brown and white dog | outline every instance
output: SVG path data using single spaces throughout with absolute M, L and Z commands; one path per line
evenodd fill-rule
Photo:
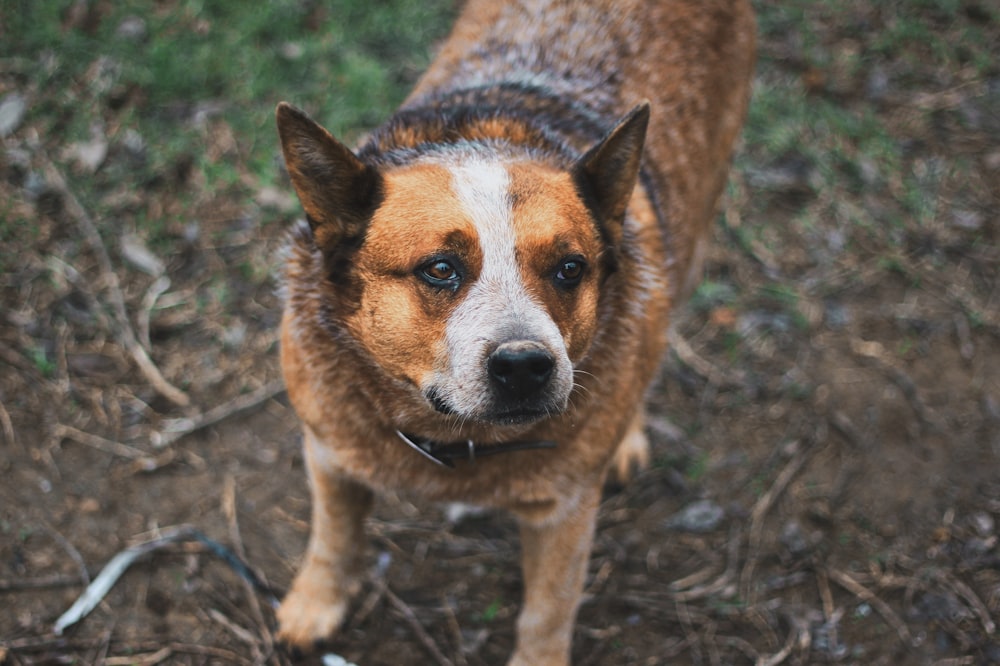
M 363 522 L 377 490 L 403 490 L 432 501 L 459 501 L 512 511 L 522 528 L 524 596 L 511 665 L 567 665 L 603 481 L 611 468 L 624 470 L 647 459 L 642 400 L 664 351 L 670 310 L 698 275 L 700 260 L 747 104 L 754 53 L 754 22 L 747 0 L 470 0 L 433 64 L 397 113 L 354 153 L 293 106 L 279 105 L 276 117 L 287 169 L 309 221 L 295 231 L 288 256 L 281 359 L 290 399 L 303 423 L 305 455 L 313 495 L 312 530 L 304 563 L 278 613 L 281 640 L 305 648 L 337 630 L 363 577 Z

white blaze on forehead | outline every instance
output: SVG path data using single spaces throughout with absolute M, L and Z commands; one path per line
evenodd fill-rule
M 454 326 L 449 326 L 449 338 L 455 342 L 467 336 L 480 339 L 488 338 L 494 345 L 516 337 L 551 343 L 558 331 L 545 309 L 530 296 L 524 283 L 517 255 L 509 175 L 503 163 L 475 160 L 452 166 L 452 186 L 462 208 L 475 227 L 482 256 L 481 272 L 453 316 Z
M 531 296 L 525 284 L 517 255 L 509 174 L 502 163 L 475 160 L 449 166 L 454 194 L 464 214 L 471 222 L 477 234 L 482 258 L 481 270 L 450 317 L 446 327 L 446 356 L 435 381 L 437 392 L 462 413 L 475 413 L 489 397 L 485 358 L 501 343 L 516 340 L 531 340 L 543 344 L 556 359 L 556 378 L 552 385 L 568 394 L 572 371 L 559 329 L 542 304 Z
M 483 257 L 483 264 L 479 282 L 506 282 L 509 286 L 522 288 L 516 262 L 516 240 L 513 228 L 509 191 L 509 176 L 505 166 L 496 162 L 477 161 L 452 167 L 453 187 L 465 214 L 469 216 L 475 227 Z M 510 284 L 514 280 L 517 284 Z

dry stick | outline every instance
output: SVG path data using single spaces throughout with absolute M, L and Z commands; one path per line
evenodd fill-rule
M 62 634 L 65 629 L 79 621 L 97 606 L 118 579 L 136 559 L 165 545 L 190 536 L 193 531 L 190 527 L 182 526 L 162 531 L 160 538 L 131 547 L 117 554 L 91 583 L 77 600 L 54 624 L 53 631 L 57 636 Z
M 407 623 L 414 632 L 419 641 L 437 662 L 441 666 L 455 666 L 441 651 L 432 637 L 428 634 L 419 621 L 412 609 L 401 599 L 386 585 L 385 590 L 386 597 L 390 602 L 403 616 Z
M 731 375 L 718 368 L 713 364 L 696 353 L 687 341 L 672 325 L 667 332 L 669 345 L 683 363 L 714 385 L 721 388 L 743 388 L 747 382 L 743 373 L 738 372 Z
M 37 578 L 12 580 L 0 580 L 0 592 L 34 589 L 40 589 L 62 587 L 72 587 L 81 585 L 81 580 L 80 576 L 70 576 L 59 574 Z
M 168 646 L 174 653 L 186 653 L 217 658 L 223 663 L 231 664 L 244 663 L 252 663 L 231 651 L 216 647 L 191 644 L 176 643 L 172 643 Z
M 816 570 L 817 587 L 822 601 L 824 616 L 830 627 L 830 646 L 836 646 L 838 638 L 838 630 L 837 623 L 831 622 L 835 612 L 835 608 L 831 589 L 826 571 L 822 567 Z
M 56 424 L 53 430 L 53 436 L 57 439 L 69 439 L 98 450 L 114 455 L 132 460 L 146 460 L 152 458 L 149 454 L 136 448 L 86 432 L 77 429 L 63 424 Z
M 463 652 L 463 639 L 460 624 L 453 609 L 446 596 L 442 593 L 441 600 L 442 605 L 446 612 L 446 618 L 454 639 L 456 647 L 454 652 L 457 663 L 457 666 L 468 666 L 468 662 Z
M 739 550 L 742 537 L 739 527 L 735 523 L 731 530 L 727 544 L 727 566 L 723 573 L 715 580 L 710 583 L 689 589 L 673 593 L 673 597 L 685 602 L 705 597 L 725 590 L 734 580 L 739 559 Z
M 947 658 L 936 661 L 932 663 L 932 666 L 972 666 L 975 662 L 975 657 L 967 656 L 968 657 Z
M 755 666 L 776 666 L 784 661 L 790 655 L 801 632 L 801 629 L 793 623 L 793 624 L 785 643 L 780 651 L 768 657 L 760 656 L 756 661 Z
M 170 288 L 171 282 L 168 277 L 161 275 L 149 287 L 143 299 L 142 306 L 142 310 L 137 314 L 138 332 L 138 336 L 141 343 L 146 349 L 152 349 L 152 344 L 150 338 L 150 328 L 151 314 L 157 299 Z
M 151 442 L 155 448 L 162 448 L 198 430 L 215 424 L 222 421 L 236 413 L 252 408 L 276 396 L 284 391 L 284 384 L 282 380 L 276 380 L 266 384 L 251 392 L 237 397 L 230 401 L 190 418 L 171 419 L 164 422 L 164 426 L 161 431 L 152 433 Z
M 916 383 L 903 371 L 896 367 L 880 343 L 853 338 L 850 343 L 853 352 L 871 360 L 901 391 L 920 421 L 922 425 L 940 430 L 944 428 L 939 420 L 927 407 L 919 395 Z
M 694 628 L 693 623 L 688 607 L 683 601 L 675 599 L 675 609 L 682 628 L 685 634 L 685 638 L 691 651 L 694 663 L 701 663 L 702 659 L 701 644 L 701 640 Z
M 270 638 L 271 634 L 268 629 L 261 610 L 258 597 L 252 584 L 246 578 L 240 577 L 249 604 L 252 617 L 257 624 L 258 630 L 256 640 L 252 645 L 255 653 L 255 662 L 264 662 L 264 652 L 260 647 L 262 643 L 266 651 L 269 654 L 273 653 L 273 643 Z M 227 519 L 233 550 L 242 561 L 248 562 L 239 527 L 236 506 L 236 490 L 235 477 L 231 475 L 226 475 L 223 496 L 223 512 Z
M 169 646 L 152 653 L 137 655 L 114 657 L 109 657 L 104 660 L 103 665 L 108 666 L 154 666 L 166 660 L 173 655 L 173 649 Z
M 845 572 L 832 568 L 827 568 L 828 577 L 858 598 L 870 604 L 897 633 L 901 641 L 908 646 L 917 647 L 907 627 L 886 602 L 851 577 Z
M 76 221 L 96 256 L 105 281 L 109 288 L 109 296 L 118 328 L 119 340 L 132 357 L 143 374 L 156 391 L 178 406 L 187 406 L 191 401 L 186 394 L 165 379 L 146 351 L 138 342 L 134 331 L 129 321 L 120 284 L 102 240 L 90 216 L 70 189 L 65 178 L 61 172 L 47 157 L 43 156 L 43 168 L 49 184 L 63 196 L 67 211 Z
M 214 608 L 210 608 L 207 613 L 211 619 L 221 625 L 238 639 L 253 648 L 255 653 L 255 662 L 259 657 L 259 638 L 251 631 L 238 624 L 226 616 L 220 611 Z
M 933 578 L 940 583 L 950 588 L 958 595 L 963 597 L 978 617 L 983 626 L 984 630 L 987 634 L 993 634 L 996 629 L 996 625 L 991 619 L 989 611 L 985 605 L 971 588 L 963 582 L 943 571 L 934 571 Z
M 67 540 L 63 535 L 47 524 L 43 524 L 43 528 L 63 549 L 70 557 L 76 565 L 80 575 L 80 580 L 83 585 L 87 585 L 92 581 L 82 556 L 72 543 Z
M 23 454 L 25 452 L 24 447 L 16 439 L 14 430 L 12 420 L 2 401 L 0 401 L 0 426 L 4 435 L 4 439 L 12 448 L 16 446 Z
M 751 586 L 752 578 L 758 557 L 762 536 L 764 519 L 767 513 L 790 482 L 804 465 L 813 449 L 813 442 L 802 446 L 781 471 L 767 492 L 758 499 L 751 513 L 751 524 L 748 542 L 748 557 L 740 576 L 741 595 L 748 605 L 752 605 L 754 600 Z
M 731 647 L 737 650 L 756 663 L 761 658 L 759 653 L 747 640 L 734 636 L 725 636 L 718 639 L 720 643 Z

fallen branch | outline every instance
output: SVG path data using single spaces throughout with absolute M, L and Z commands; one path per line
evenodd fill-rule
M 968 585 L 944 571 L 936 570 L 931 577 L 937 582 L 949 588 L 959 596 L 965 599 L 981 623 L 985 632 L 991 635 L 996 631 L 996 625 L 992 620 L 989 611 L 984 603 Z
M 81 581 L 81 577 L 77 575 L 67 576 L 69 575 L 56 574 L 37 578 L 33 578 L 13 580 L 0 580 L 0 592 L 15 591 L 21 590 L 79 586 L 86 584 Z
M 752 605 L 754 595 L 751 586 L 751 580 L 755 569 L 763 533 L 764 518 L 790 482 L 802 468 L 808 459 L 814 447 L 811 442 L 807 444 L 801 444 L 799 449 L 782 470 L 769 489 L 757 501 L 751 513 L 751 521 L 748 542 L 748 557 L 740 576 L 740 582 L 742 597 L 748 605 Z
M 23 446 L 17 441 L 14 430 L 12 420 L 2 401 L 0 401 L 0 429 L 3 432 L 5 440 L 12 448 L 16 446 L 21 452 L 25 452 Z
M 400 612 L 418 640 L 431 655 L 439 666 L 454 666 L 453 662 L 444 655 L 434 640 L 426 631 L 419 621 L 414 612 L 409 606 L 386 586 L 385 591 L 386 598 L 395 609 Z
M 165 421 L 162 429 L 151 434 L 151 443 L 156 448 L 163 448 L 196 431 L 220 422 L 239 412 L 252 408 L 278 395 L 284 391 L 284 381 L 276 380 L 266 384 L 251 392 L 237 397 L 232 400 L 193 417 L 172 419 Z
M 723 573 L 712 582 L 676 592 L 671 595 L 677 600 L 686 602 L 724 592 L 734 582 L 739 559 L 739 551 L 742 538 L 741 532 L 738 526 L 734 525 L 727 541 L 727 565 Z M 671 589 L 676 589 L 672 584 Z
M 107 666 L 154 666 L 170 658 L 174 653 L 172 648 L 168 646 L 152 653 L 115 657 L 108 657 L 102 662 Z
M 156 391 L 172 402 L 180 406 L 187 406 L 191 399 L 182 391 L 166 380 L 146 351 L 139 343 L 128 317 L 120 284 L 104 244 L 91 217 L 70 189 L 65 178 L 56 165 L 43 155 L 43 168 L 49 185 L 61 194 L 65 202 L 67 211 L 78 224 L 86 240 L 95 254 L 105 282 L 108 286 L 109 296 L 118 330 L 117 336 L 140 370 Z
M 78 622 L 95 608 L 129 567 L 138 559 L 147 554 L 171 544 L 186 541 L 196 541 L 206 546 L 211 552 L 229 565 L 238 574 L 249 581 L 259 590 L 267 595 L 272 604 L 277 604 L 274 595 L 266 585 L 258 579 L 249 567 L 224 546 L 210 539 L 191 526 L 183 525 L 162 530 L 159 537 L 128 548 L 114 556 L 68 610 L 58 618 L 53 627 L 53 633 L 57 636 L 61 636 L 65 629 Z
M 910 647 L 917 647 L 907 627 L 889 605 L 875 594 L 859 583 L 845 572 L 832 568 L 827 568 L 828 577 L 842 587 L 853 594 L 859 599 L 870 604 L 896 632 L 902 642 Z
M 682 362 L 711 384 L 720 388 L 743 388 L 748 384 L 745 375 L 740 372 L 732 374 L 723 371 L 707 360 L 698 355 L 683 336 L 672 325 L 667 332 L 668 342 L 672 350 Z
M 104 452 L 131 460 L 142 461 L 153 458 L 149 454 L 139 449 L 111 440 L 62 424 L 56 424 L 53 430 L 53 435 L 57 440 L 68 439 Z
M 253 636 L 250 632 L 241 628 L 248 636 L 248 641 L 255 653 L 255 661 L 262 663 L 264 659 L 263 652 L 273 653 L 274 646 L 271 633 L 267 628 L 253 584 L 246 578 L 242 578 L 246 598 L 252 617 L 257 624 L 257 636 Z M 246 555 L 242 540 L 237 516 L 236 487 L 235 477 L 227 475 L 225 480 L 223 496 L 223 511 L 229 525 L 230 538 L 235 554 L 245 563 Z

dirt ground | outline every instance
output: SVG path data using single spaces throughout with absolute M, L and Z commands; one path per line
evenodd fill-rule
M 867 180 L 862 169 L 857 189 L 833 192 L 855 206 L 868 225 L 838 219 L 796 156 L 759 164 L 755 145 L 744 146 L 727 198 L 702 290 L 676 320 L 673 349 L 649 398 L 655 463 L 624 488 L 609 489 L 601 510 L 587 588 L 574 639 L 574 664 L 1000 664 L 1000 553 L 997 524 L 1000 509 L 1000 73 L 913 82 L 919 64 L 883 63 L 894 85 L 874 92 L 864 73 L 815 72 L 794 55 L 800 47 L 773 34 L 764 36 L 762 82 L 795 81 L 812 95 L 876 117 L 899 130 L 901 171 L 919 174 L 939 164 L 966 164 L 968 169 L 940 179 L 935 213 L 919 223 L 898 207 L 894 178 Z M 160 276 L 135 268 L 142 248 L 129 250 L 74 197 L 80 177 L 16 132 L 0 152 L 0 199 L 35 222 L 32 233 L 4 240 L 0 299 L 0 664 L 292 663 L 293 657 L 273 648 L 273 606 L 201 542 L 186 540 L 139 558 L 89 615 L 57 637 L 52 625 L 118 551 L 176 525 L 190 525 L 239 554 L 279 595 L 289 584 L 307 539 L 309 503 L 296 420 L 279 388 L 275 330 L 280 308 L 275 279 L 249 280 L 248 269 L 273 266 L 292 213 L 275 213 L 232 198 L 205 197 L 188 203 L 201 228 L 174 230 L 187 244 L 166 259 Z M 413 664 L 500 665 L 510 653 L 521 591 L 516 527 L 508 516 L 412 505 L 405 497 L 384 497 L 370 523 L 370 575 L 344 630 L 328 649 L 359 666 Z M 186 407 L 135 360 L 147 349 L 156 369 L 191 401 Z M 879 25 L 831 35 L 829 47 L 875 39 Z M 175 205 L 168 187 L 149 193 L 165 211 Z

